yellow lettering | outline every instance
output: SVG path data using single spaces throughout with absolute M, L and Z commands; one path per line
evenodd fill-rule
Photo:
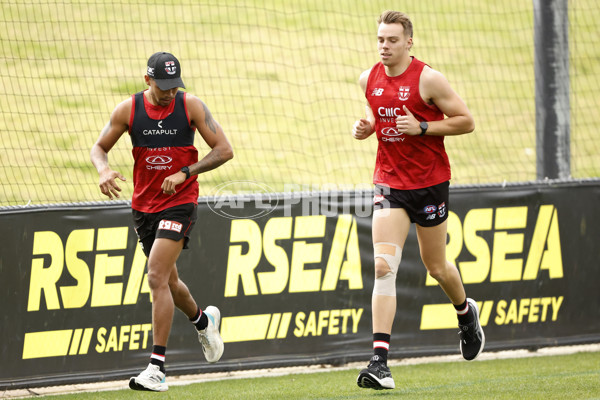
M 342 311 L 341 309 L 342 323 L 342 334 L 346 334 L 347 332 L 348 321 L 351 316 L 352 318 L 352 311 L 349 309 L 343 309 Z
M 142 324 L 142 330 L 144 334 L 143 338 L 142 347 L 143 348 L 147 348 L 148 341 L 149 335 L 152 329 L 152 324 L 150 323 L 146 324 Z
M 121 305 L 123 286 L 123 282 L 107 283 L 105 278 L 115 276 L 122 276 L 124 268 L 124 256 L 109 256 L 106 254 L 97 254 L 95 261 L 94 278 L 92 292 L 91 306 L 95 307 Z M 128 229 L 127 227 L 119 227 L 115 228 L 106 228 L 98 229 L 97 251 L 119 250 L 126 249 Z
M 263 237 L 263 243 L 264 253 L 267 260 L 274 268 L 274 271 L 256 273 L 262 294 L 277 294 L 282 292 L 287 285 L 289 274 L 289 263 L 287 254 L 284 249 L 276 244 L 278 240 L 291 238 L 293 217 L 284 217 L 280 218 L 271 218 L 265 225 Z
M 328 319 L 330 314 L 329 310 L 323 310 L 319 312 L 317 330 L 317 336 L 321 336 L 322 334 L 323 329 L 327 327 L 329 322 Z
M 89 252 L 93 251 L 94 239 L 94 229 L 86 229 L 84 230 L 74 230 L 68 237 L 65 248 L 65 259 L 67 268 L 72 277 L 77 281 L 77 285 L 64 287 L 60 288 L 62 300 L 64 308 L 80 308 L 85 305 L 89 297 L 91 285 L 91 280 L 89 266 L 77 256 L 78 252 Z
M 557 320 L 558 312 L 562 304 L 564 298 L 565 297 L 562 296 L 558 297 L 552 297 L 552 321 L 556 321 Z
M 305 326 L 304 325 L 304 321 L 307 315 L 303 312 L 299 312 L 296 314 L 295 323 L 296 327 L 293 332 L 296 337 L 302 337 L 303 335 Z
M 464 283 L 480 283 L 484 281 L 489 274 L 490 266 L 490 251 L 487 242 L 476 233 L 481 230 L 491 230 L 492 225 L 493 209 L 488 208 L 486 209 L 474 209 L 468 212 L 464 221 L 464 239 L 465 245 L 471 254 L 475 257 L 475 261 L 464 261 L 459 263 L 460 270 Z
M 258 265 L 262 252 L 261 244 L 262 240 L 260 228 L 255 221 L 247 219 L 231 220 L 230 243 L 237 243 L 242 242 L 247 244 L 248 248 L 245 254 L 242 253 L 244 247 L 240 244 L 230 245 L 229 249 L 224 297 L 233 297 L 237 296 L 238 290 L 238 283 L 241 278 L 244 295 L 258 295 L 258 290 L 254 274 L 254 270 Z
M 115 326 L 113 326 L 110 331 L 105 350 L 105 352 L 107 352 L 111 350 L 113 351 L 117 351 L 118 345 L 117 334 L 117 330 Z
M 520 300 L 519 304 L 519 308 L 518 323 L 522 323 L 523 319 L 524 316 L 528 314 L 529 311 L 530 299 L 526 298 Z
M 329 335 L 335 335 L 339 334 L 339 330 L 340 331 L 338 326 L 339 322 L 340 310 L 331 310 L 330 313 L 328 332 Z
M 60 238 L 55 232 L 49 231 L 34 232 L 32 258 L 28 303 L 27 311 L 38 311 L 40 306 L 42 290 L 44 293 L 47 310 L 59 309 L 60 307 L 56 285 L 61 275 L 64 262 L 63 246 Z M 44 255 L 50 255 L 50 266 L 44 269 L 44 257 L 34 257 Z
M 316 336 L 317 332 L 316 331 L 317 326 L 316 321 L 316 316 L 314 311 L 311 311 L 308 316 L 307 322 L 306 323 L 306 327 L 304 331 L 304 336 L 313 335 L 311 336 Z
M 295 241 L 293 247 L 293 252 L 291 265 L 289 289 L 290 293 L 301 292 L 314 292 L 319 291 L 321 279 L 321 269 L 305 270 L 305 264 L 314 263 L 320 263 L 322 255 L 322 243 L 308 243 L 305 241 Z M 306 216 L 296 217 L 294 233 L 294 238 L 321 238 L 325 235 L 326 217 L 322 215 Z
M 135 250 L 127 285 L 123 301 L 123 304 L 133 304 L 137 303 L 139 294 L 144 292 L 149 293 L 149 290 L 147 282 L 147 275 L 145 270 L 147 259 L 140 245 L 136 245 Z
M 125 342 L 129 341 L 129 333 L 131 329 L 131 326 L 127 325 L 120 327 L 119 342 L 118 351 L 122 351 Z
M 140 347 L 138 342 L 140 338 L 140 334 L 139 332 L 141 328 L 141 324 L 136 324 L 131 326 L 130 340 L 129 347 L 130 350 L 138 350 Z
M 562 255 L 557 212 L 553 205 L 541 205 L 539 211 L 523 276 L 523 280 L 533 280 L 537 278 L 539 270 L 544 269 L 548 270 L 551 279 L 563 278 L 563 272 Z
M 542 308 L 541 321 L 544 322 L 546 321 L 548 306 L 551 304 L 552 300 L 550 297 L 543 297 L 541 300 Z
M 98 329 L 97 334 L 97 345 L 95 346 L 95 350 L 99 353 L 103 353 L 106 347 L 106 342 L 105 337 L 107 332 L 106 328 L 102 327 Z
M 515 323 L 517 322 L 518 316 L 518 311 L 517 302 L 514 298 L 510 303 L 507 313 L 507 316 L 505 322 L 504 320 L 504 324 Z
M 531 301 L 530 305 L 530 309 L 528 321 L 529 323 L 533 323 L 538 322 L 539 318 L 537 314 L 538 314 L 539 310 L 539 306 L 541 299 L 539 298 L 532 298 Z
M 357 333 L 358 331 L 358 325 L 360 321 L 360 319 L 363 313 L 363 309 L 362 308 L 360 309 L 352 309 L 352 313 L 353 325 L 352 331 L 353 333 Z
M 346 248 L 346 260 L 342 263 L 339 280 L 348 280 L 348 288 L 351 290 L 359 290 L 363 288 L 362 273 L 361 262 L 357 229 L 357 221 L 353 218 L 352 224 Z
M 524 237 L 524 233 L 510 233 L 501 231 L 494 234 L 494 241 L 490 282 L 519 281 L 521 278 L 523 267 L 523 260 L 519 258 L 506 259 L 506 254 L 523 253 Z M 527 207 L 506 207 L 496 209 L 495 230 L 523 229 L 526 228 L 527 216 Z

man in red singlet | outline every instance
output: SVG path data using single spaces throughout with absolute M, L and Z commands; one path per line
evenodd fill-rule
M 219 333 L 220 312 L 217 307 L 209 306 L 202 312 L 184 282 L 179 279 L 176 262 L 183 248 L 187 248 L 191 230 L 196 220 L 198 189 L 197 175 L 214 169 L 234 157 L 232 148 L 219 124 L 213 118 L 208 108 L 199 98 L 177 89 L 185 87 L 182 80 L 180 63 L 171 53 L 159 52 L 149 57 L 145 79 L 149 88 L 134 95 L 117 105 L 97 141 L 91 149 L 91 160 L 99 174 L 101 192 L 110 198 L 119 197 L 120 187 L 116 180 L 126 181 L 121 174 L 109 167 L 107 154 L 126 130 L 132 139 L 134 163 L 132 210 L 135 229 L 142 247 L 148 259 L 148 282 L 152 297 L 153 350 L 147 368 L 137 376 L 130 379 L 129 386 L 135 390 L 165 391 L 169 388 L 165 382 L 165 354 L 175 306 L 185 313 L 195 327 L 207 361 L 213 363 L 221 358 L 224 348 L 223 341 Z M 193 143 L 196 129 L 211 149 L 202 159 L 198 160 L 198 152 Z
M 353 137 L 361 141 L 376 133 L 378 146 L 374 176 L 375 191 L 372 229 L 375 263 L 375 281 L 372 300 L 373 355 L 367 368 L 360 372 L 357 381 L 359 387 L 378 389 L 393 389 L 395 385 L 387 364 L 392 326 L 397 306 L 395 281 L 404 245 L 411 223 L 415 223 L 422 261 L 430 275 L 436 279 L 456 309 L 460 331 L 460 350 L 465 359 L 474 360 L 484 348 L 485 338 L 479 320 L 477 303 L 467 297 L 457 268 L 446 260 L 446 244 L 450 167 L 444 146 L 444 137 L 468 133 L 474 131 L 474 121 L 468 108 L 443 75 L 409 54 L 413 41 L 412 23 L 406 14 L 394 11 L 386 11 L 378 19 L 378 48 L 381 61 L 361 74 L 359 83 L 367 99 L 366 117 L 356 121 L 353 127 Z

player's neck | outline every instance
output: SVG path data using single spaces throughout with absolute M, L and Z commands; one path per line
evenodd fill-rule
M 150 90 L 146 89 L 144 92 L 144 97 L 146 102 L 153 107 L 157 108 L 160 107 L 164 108 L 165 106 L 160 105 L 157 100 L 158 99 L 154 98 Z
M 385 67 L 385 71 L 387 76 L 391 77 L 395 77 L 401 75 L 407 70 L 413 59 L 411 56 L 407 55 L 407 56 L 402 58 L 398 63 L 391 65 Z

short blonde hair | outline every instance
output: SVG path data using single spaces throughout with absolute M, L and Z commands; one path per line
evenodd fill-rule
M 413 36 L 413 28 L 412 23 L 410 19 L 407 14 L 401 12 L 388 10 L 383 12 L 380 16 L 378 20 L 378 25 L 383 24 L 392 24 L 397 23 L 403 25 L 405 35 L 412 38 Z

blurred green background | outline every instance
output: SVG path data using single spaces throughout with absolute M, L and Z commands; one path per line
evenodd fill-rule
M 145 86 L 143 77 L 148 56 L 157 51 L 171 51 L 182 62 L 182 76 L 188 90 L 206 103 L 234 146 L 235 158 L 223 166 L 199 177 L 201 195 L 209 195 L 223 182 L 240 181 L 240 192 L 249 188 L 242 181 L 258 182 L 274 191 L 289 190 L 291 185 L 304 190 L 365 188 L 370 186 L 376 151 L 375 137 L 360 142 L 350 137 L 353 122 L 364 115 L 365 98 L 357 83 L 360 73 L 378 62 L 376 36 L 378 15 L 387 8 L 408 12 L 415 26 L 413 54 L 444 74 L 468 105 L 476 120 L 475 133 L 445 139 L 453 170 L 452 184 L 480 184 L 536 180 L 533 1 L 451 0 L 440 2 L 393 1 L 296 1 L 286 0 L 208 1 L 204 0 L 44 1 L 3 1 L 0 22 L 0 165 L 0 206 L 108 200 L 97 189 L 98 174 L 89 161 L 89 151 L 116 105 Z M 596 0 L 569 0 L 569 32 L 571 92 L 571 173 L 574 178 L 600 177 L 600 137 L 595 128 L 600 82 L 600 50 L 596 43 L 600 35 L 600 6 Z M 131 141 L 126 134 L 109 154 L 110 166 L 128 177 L 121 199 L 132 198 L 132 170 Z M 208 148 L 199 136 L 195 142 L 202 155 Z

